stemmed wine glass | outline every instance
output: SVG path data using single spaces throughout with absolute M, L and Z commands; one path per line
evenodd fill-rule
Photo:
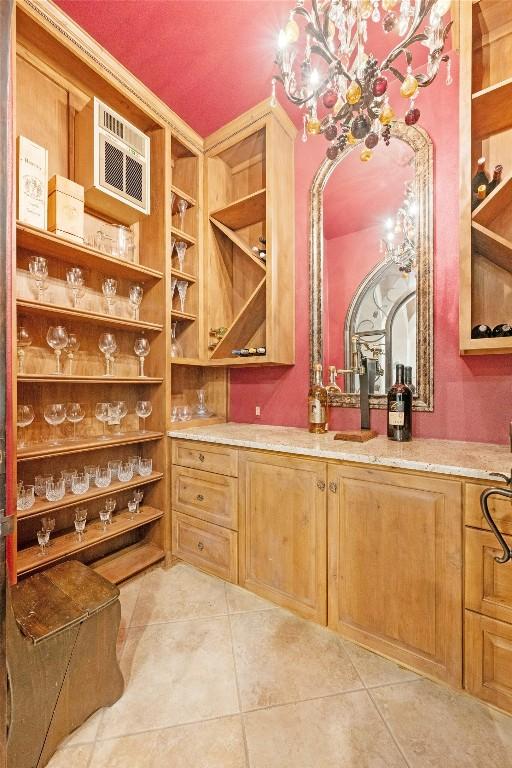
M 76 308 L 79 306 L 79 300 L 83 297 L 85 290 L 85 282 L 82 269 L 78 267 L 72 267 L 66 272 L 67 283 L 72 295 L 72 299 L 73 307 Z
M 97 420 L 103 424 L 103 434 L 101 435 L 101 439 L 108 439 L 106 432 L 106 424 L 110 418 L 110 403 L 104 402 L 97 402 L 95 408 L 95 415 Z
M 102 334 L 99 339 L 98 345 L 100 350 L 104 355 L 106 368 L 105 376 L 114 376 L 114 354 L 117 349 L 117 343 L 115 337 L 112 333 L 107 332 Z
M 171 358 L 175 357 L 179 358 L 183 357 L 183 349 L 180 343 L 176 338 L 177 326 L 177 321 L 171 322 L 171 343 L 170 354 Z
M 170 242 L 171 246 L 170 251 L 170 257 L 172 258 L 173 253 L 176 242 L 176 238 L 175 237 L 171 237 L 171 241 Z
M 80 544 L 85 530 L 87 517 L 87 511 L 84 507 L 76 510 L 74 521 L 75 528 L 76 534 Z
M 140 431 L 145 434 L 146 428 L 145 426 L 146 422 L 146 418 L 150 416 L 152 412 L 152 405 L 150 401 L 137 401 L 135 411 L 137 416 L 143 419 L 143 427 Z
M 29 263 L 29 269 L 31 277 L 33 278 L 36 284 L 38 295 L 38 301 L 42 302 L 44 297 L 44 293 L 48 287 L 47 283 L 48 273 L 48 264 L 46 258 L 39 256 L 33 256 Z
M 134 347 L 134 354 L 138 357 L 139 361 L 139 377 L 144 377 L 144 361 L 145 357 L 149 354 L 150 350 L 150 345 L 149 341 L 146 337 L 142 336 L 135 340 Z
M 116 507 L 116 499 L 115 499 L 111 497 L 105 500 L 105 509 L 109 514 L 110 517 L 109 520 L 110 525 L 112 522 L 112 516 L 114 511 Z
M 49 346 L 54 350 L 56 361 L 56 369 L 53 375 L 61 375 L 61 368 L 60 361 L 61 351 L 67 346 L 69 338 L 65 327 L 61 326 L 50 326 L 47 332 L 46 340 Z
M 99 514 L 100 520 L 102 524 L 102 529 L 105 534 L 108 525 L 110 521 L 110 513 L 105 509 L 100 509 Z
M 140 503 L 142 502 L 144 494 L 140 489 L 136 489 L 133 494 L 133 498 L 137 506 L 136 509 L 136 514 L 139 514 L 140 509 L 139 511 Z
M 75 333 L 68 333 L 68 341 L 64 349 L 65 354 L 66 353 L 69 364 L 69 375 L 73 375 L 73 368 L 74 356 L 78 351 L 80 347 L 80 343 Z
M 43 517 L 41 520 L 41 525 L 43 533 L 48 533 L 48 539 L 47 543 L 48 547 L 51 547 L 50 541 L 50 537 L 55 528 L 56 521 L 55 518 Z
M 139 319 L 139 308 L 142 301 L 143 295 L 143 289 L 141 285 L 135 284 L 130 287 L 129 292 L 129 302 L 132 307 L 133 317 L 134 321 Z
M 25 373 L 24 369 L 25 351 L 32 343 L 32 338 L 30 334 L 24 326 L 20 325 L 17 330 L 17 345 L 18 367 L 18 373 L 21 375 Z
M 127 405 L 125 401 L 114 401 L 109 404 L 109 415 L 108 424 L 112 426 L 116 426 L 119 428 L 112 433 L 115 435 L 122 435 L 121 425 L 122 419 L 127 415 L 128 411 Z
M 64 404 L 51 404 L 44 407 L 44 417 L 47 423 L 51 426 L 56 427 L 64 422 L 66 418 L 66 408 Z M 56 439 L 50 441 L 50 444 L 57 445 L 61 442 L 57 437 Z
M 182 241 L 178 241 L 175 245 L 178 258 L 180 272 L 184 270 L 184 262 L 187 248 L 187 244 Z
M 114 300 L 117 293 L 117 281 L 113 278 L 105 278 L 102 284 L 102 291 L 106 301 L 107 307 L 107 313 L 111 316 L 114 304 Z
M 179 215 L 180 225 L 180 230 L 184 232 L 184 226 L 185 216 L 188 206 L 187 201 L 181 198 L 180 198 L 177 205 Z
M 17 407 L 17 423 L 18 431 L 30 425 L 34 420 L 35 416 L 33 406 L 29 405 L 19 404 Z M 22 437 L 22 433 L 19 432 L 18 448 L 22 448 L 26 447 L 26 443 Z
M 180 300 L 181 312 L 185 313 L 185 301 L 187 293 L 188 286 L 188 282 L 185 280 L 178 280 L 177 283 L 178 294 Z
M 77 424 L 81 422 L 85 417 L 85 410 L 80 403 L 68 403 L 66 409 L 66 416 L 67 420 L 73 424 L 73 435 L 72 440 L 75 441 L 78 439 L 76 434 L 76 430 Z
M 39 556 L 44 557 L 47 552 L 47 547 L 49 540 L 50 535 L 50 531 L 41 530 L 37 532 L 37 538 L 38 544 L 40 548 Z

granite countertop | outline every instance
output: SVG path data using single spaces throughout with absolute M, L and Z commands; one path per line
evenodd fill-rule
M 493 444 L 431 439 L 415 439 L 409 443 L 401 444 L 390 441 L 383 435 L 362 444 L 334 440 L 334 431 L 324 435 L 314 435 L 303 429 L 288 427 L 233 423 L 217 425 L 171 430 L 167 434 L 173 438 L 193 440 L 307 456 L 414 470 L 472 478 L 497 481 L 489 476 L 493 471 L 510 475 L 512 464 L 512 454 L 508 446 Z

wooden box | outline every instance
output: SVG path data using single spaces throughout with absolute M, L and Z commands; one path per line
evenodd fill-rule
M 84 239 L 84 187 L 60 175 L 53 175 L 48 184 L 48 229 L 55 234 L 78 243 L 82 244 Z
M 17 218 L 22 222 L 43 229 L 47 228 L 47 199 L 48 163 L 48 150 L 23 136 L 19 135 L 17 139 L 17 167 L 18 171 L 17 186 Z

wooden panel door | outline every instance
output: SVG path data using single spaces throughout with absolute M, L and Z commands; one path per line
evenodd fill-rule
M 465 607 L 493 618 L 512 623 L 512 563 L 501 564 L 496 562 L 495 558 L 502 555 L 502 551 L 494 534 L 489 531 L 483 531 L 467 527 L 465 531 Z M 508 545 L 512 547 L 512 537 L 505 536 Z
M 465 687 L 469 692 L 490 703 L 512 713 L 512 626 L 508 624 L 466 610 L 465 615 Z
M 385 470 L 348 468 L 338 465 L 329 465 L 329 626 L 341 634 L 391 658 L 455 685 L 462 685 L 462 526 L 461 487 L 459 482 Z
M 326 624 L 326 463 L 317 461 L 276 455 L 262 452 L 240 451 L 240 479 L 239 496 L 240 504 L 239 579 L 242 586 L 306 618 Z

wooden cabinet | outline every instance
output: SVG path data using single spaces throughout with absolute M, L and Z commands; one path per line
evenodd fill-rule
M 198 469 L 225 475 L 238 476 L 238 451 L 229 447 L 197 442 L 173 440 L 172 457 L 173 464 L 194 469 Z
M 238 488 L 237 479 L 208 472 L 193 470 L 175 466 L 173 473 L 173 507 L 178 511 L 195 516 L 208 522 L 237 530 L 238 523 L 237 492 Z
M 346 637 L 416 669 L 459 686 L 462 682 L 462 538 L 461 487 L 459 482 L 391 471 L 348 467 L 341 465 L 329 465 L 329 626 Z
M 217 525 L 212 525 L 199 519 L 175 511 L 173 522 L 173 553 L 178 557 L 210 573 L 233 583 L 237 582 L 238 563 L 237 552 L 237 533 Z
M 319 623 L 326 623 L 326 466 L 324 462 L 244 450 L 240 455 L 240 549 L 239 572 L 240 584 L 256 593 Z
M 512 567 L 511 563 L 501 564 L 496 562 L 495 558 L 502 555 L 502 550 L 492 532 L 467 528 L 465 534 L 465 604 L 467 608 L 487 616 L 512 623 Z M 508 545 L 512 546 L 512 537 L 505 536 Z
M 512 713 L 512 625 L 474 613 L 470 611 L 465 611 L 465 687 L 471 693 L 486 701 L 507 711 Z

